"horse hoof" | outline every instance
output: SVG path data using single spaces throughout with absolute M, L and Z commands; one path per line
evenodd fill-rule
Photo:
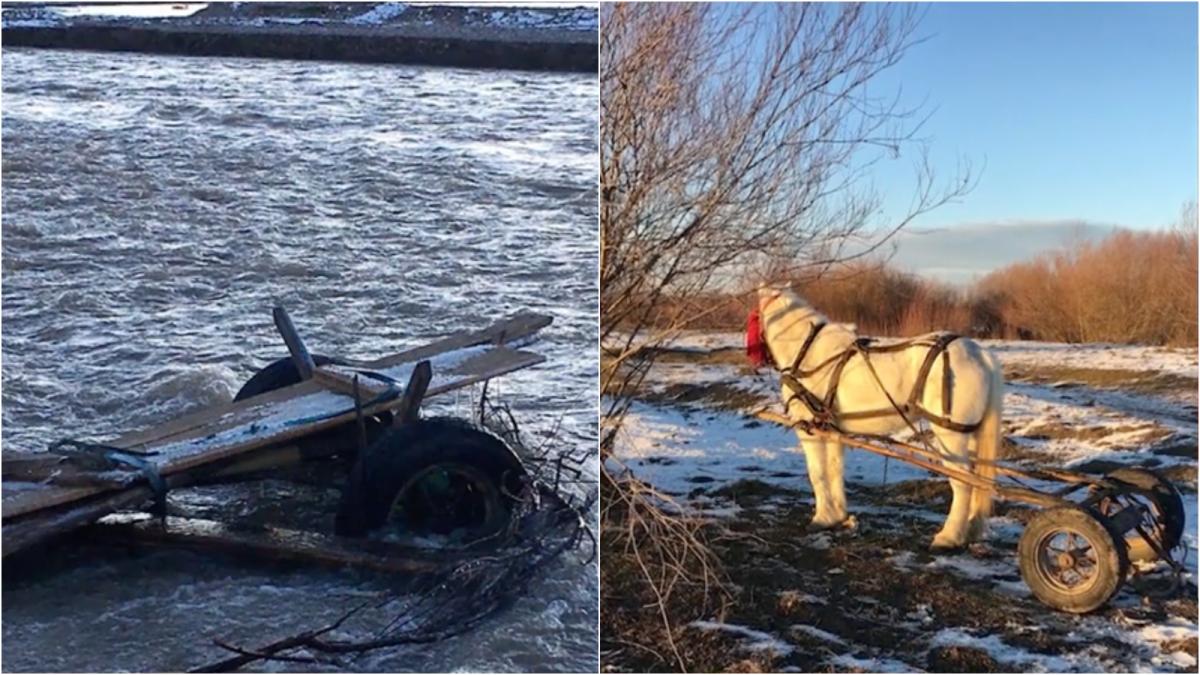
M 857 521 L 854 516 L 848 516 L 840 520 L 828 519 L 820 519 L 814 518 L 809 524 L 809 530 L 816 531 L 825 531 L 845 529 L 848 530 L 853 530 L 857 529 Z
M 948 553 L 959 553 L 965 550 L 966 546 L 964 543 L 957 543 L 947 540 L 939 540 L 936 537 L 929 547 L 931 553 L 945 554 Z

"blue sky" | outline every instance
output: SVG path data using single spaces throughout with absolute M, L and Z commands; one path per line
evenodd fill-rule
M 1136 3 L 1104 4 L 933 3 L 928 7 L 918 33 L 927 38 L 871 88 L 881 94 L 902 85 L 903 100 L 913 103 L 927 100 L 933 115 L 921 132 L 932 139 L 932 164 L 944 175 L 952 174 L 960 155 L 982 170 L 978 187 L 960 201 L 919 219 L 917 227 L 939 227 L 965 223 L 1078 220 L 1137 228 L 1161 227 L 1177 221 L 1182 202 L 1197 198 L 1197 5 Z M 912 154 L 880 165 L 872 178 L 890 216 L 905 210 L 912 196 Z

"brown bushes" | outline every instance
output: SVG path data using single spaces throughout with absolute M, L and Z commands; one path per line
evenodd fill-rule
M 1197 343 L 1197 234 L 1194 211 L 1186 209 L 1179 225 L 1170 230 L 1145 232 L 1119 231 L 1099 242 L 1082 242 L 1029 261 L 999 269 L 965 289 L 914 276 L 878 262 L 860 262 L 834 269 L 816 280 L 798 281 L 794 284 L 803 296 L 833 320 L 855 323 L 862 334 L 906 336 L 947 329 L 974 337 L 1079 342 L 1101 342 L 1193 346 Z M 731 330 L 741 328 L 753 299 L 748 295 L 712 294 L 690 301 L 714 309 L 692 328 Z M 667 300 L 663 306 L 672 306 L 679 301 Z
M 977 284 L 977 294 L 992 303 L 1006 324 L 1033 338 L 1053 341 L 1196 345 L 1197 334 L 1197 233 L 1194 227 L 1180 227 L 1166 232 L 1118 232 L 1098 243 L 1080 243 L 1068 249 L 993 272 Z

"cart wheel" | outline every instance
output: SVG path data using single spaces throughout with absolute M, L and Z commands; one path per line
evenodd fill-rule
M 1125 580 L 1129 562 L 1121 535 L 1112 532 L 1103 517 L 1093 510 L 1080 507 L 1060 507 L 1041 511 L 1027 524 L 1018 546 L 1019 566 L 1023 579 L 1037 598 L 1052 608 L 1073 613 L 1086 613 L 1103 606 L 1117 591 Z
M 1148 501 L 1153 518 L 1143 526 L 1147 533 L 1156 537 L 1160 549 L 1169 553 L 1180 543 L 1186 519 L 1182 496 L 1166 478 L 1156 472 L 1146 469 L 1126 468 L 1107 473 L 1106 477 L 1137 487 L 1139 491 L 1103 499 L 1096 506 L 1103 515 L 1110 515 L 1121 509 L 1121 500 Z M 1134 529 L 1125 534 L 1129 560 L 1150 562 L 1158 559 L 1157 551 Z
M 301 379 L 293 361 L 288 357 L 284 357 L 259 370 L 243 385 L 233 399 L 236 402 L 299 383 Z M 333 359 L 322 355 L 312 354 L 313 360 L 316 366 L 322 366 L 333 363 Z
M 460 420 L 445 418 L 434 418 L 409 423 L 387 431 L 369 447 L 352 470 L 337 516 L 335 530 L 340 535 L 359 536 L 384 528 L 416 535 L 453 535 L 472 541 L 500 533 L 509 523 L 515 495 L 521 492 L 527 476 L 520 460 L 506 444 L 495 436 Z

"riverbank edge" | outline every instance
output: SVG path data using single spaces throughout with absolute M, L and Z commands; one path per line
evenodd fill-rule
M 560 41 L 525 39 L 498 39 L 407 35 L 402 32 L 368 33 L 330 29 L 300 32 L 257 29 L 219 30 L 180 27 L 69 25 L 65 26 L 4 26 L 2 33 L 2 46 L 202 56 L 238 57 L 438 66 L 444 67 L 597 73 L 599 52 L 595 41 Z

